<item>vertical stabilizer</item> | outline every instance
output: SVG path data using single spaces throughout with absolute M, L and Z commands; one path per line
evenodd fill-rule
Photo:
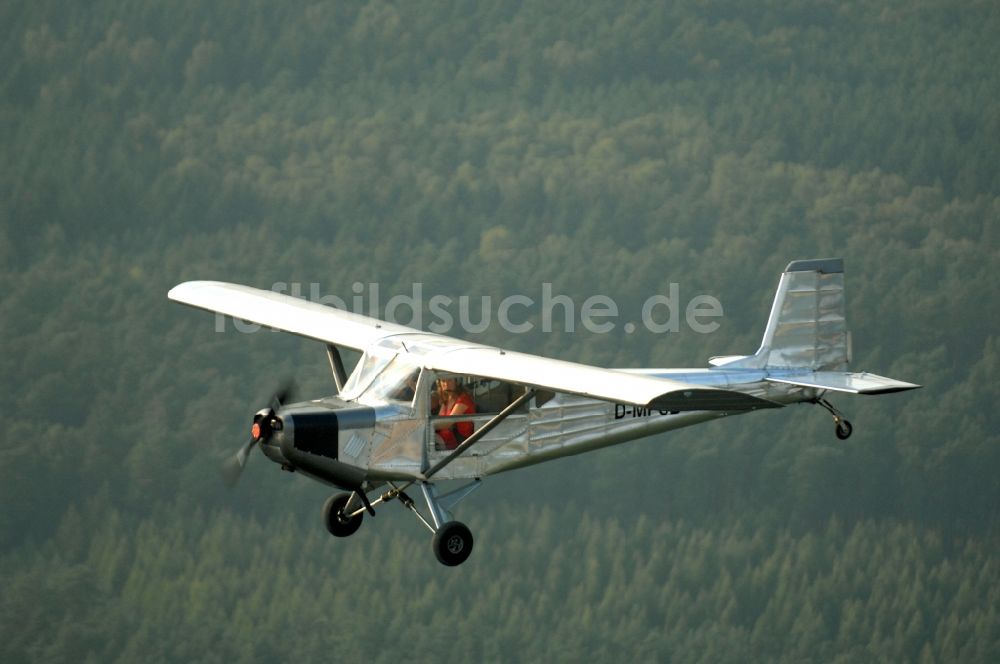
M 725 365 L 734 368 L 808 369 L 814 371 L 846 371 L 849 361 L 849 337 L 845 315 L 843 260 L 837 259 L 794 260 L 786 268 L 781 277 L 760 348 L 754 355 Z

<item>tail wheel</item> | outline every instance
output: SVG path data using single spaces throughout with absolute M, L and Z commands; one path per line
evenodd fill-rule
M 852 434 L 853 428 L 850 422 L 844 419 L 840 419 L 837 423 L 835 432 L 838 439 L 845 440 Z
M 439 562 L 447 566 L 458 566 L 468 558 L 472 551 L 474 541 L 470 530 L 463 523 L 452 521 L 442 525 L 436 532 L 433 539 L 433 546 L 435 554 Z
M 363 513 L 350 518 L 344 518 L 343 512 L 350 500 L 352 494 L 342 493 L 329 497 L 323 506 L 323 519 L 328 530 L 334 537 L 346 537 L 352 535 L 360 528 L 363 518 Z

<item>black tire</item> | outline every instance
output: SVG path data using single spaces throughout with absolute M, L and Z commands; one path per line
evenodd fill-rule
M 474 541 L 470 531 L 463 523 L 452 521 L 442 525 L 435 534 L 433 540 L 433 546 L 436 557 L 441 564 L 448 566 L 457 566 L 464 562 L 472 552 Z
M 329 497 L 323 507 L 323 518 L 327 529 L 334 537 L 347 537 L 355 533 L 361 526 L 363 519 L 363 513 L 349 519 L 344 519 L 341 512 L 347 505 L 351 497 L 350 493 L 341 493 Z
M 853 428 L 850 422 L 846 420 L 840 420 L 837 424 L 835 433 L 838 439 L 845 440 L 851 436 Z

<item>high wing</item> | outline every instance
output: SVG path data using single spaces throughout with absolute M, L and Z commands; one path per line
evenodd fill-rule
M 487 346 L 462 344 L 462 346 L 436 355 L 431 359 L 432 369 L 457 373 L 469 373 L 490 378 L 610 401 L 623 402 L 670 411 L 714 410 L 719 411 L 741 411 L 780 407 L 780 404 L 735 391 L 718 389 L 662 378 L 642 375 L 505 350 Z
M 275 292 L 230 283 L 211 281 L 190 281 L 176 286 L 167 293 L 169 299 L 198 308 L 253 322 L 326 343 L 362 351 L 383 338 L 397 334 L 416 332 L 413 328 L 386 322 Z
M 434 337 L 437 348 L 420 359 L 426 368 L 460 374 L 470 374 L 565 393 L 674 411 L 741 411 L 780 407 L 780 404 L 739 392 L 708 387 L 515 352 L 437 335 L 269 291 L 224 282 L 194 281 L 178 285 L 167 294 L 170 299 L 191 306 L 254 322 L 333 345 L 362 350 L 383 339 L 398 335 L 415 335 L 423 338 Z

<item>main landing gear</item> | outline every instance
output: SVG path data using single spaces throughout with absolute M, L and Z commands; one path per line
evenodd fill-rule
M 839 440 L 845 440 L 850 437 L 853 431 L 853 426 L 846 418 L 842 412 L 835 408 L 832 404 L 822 397 L 818 397 L 812 402 L 821 406 L 829 412 L 832 416 L 836 425 L 835 434 Z
M 426 519 L 417 508 L 413 500 L 401 489 L 390 482 L 391 489 L 370 502 L 363 491 L 337 494 L 328 499 L 323 508 L 323 519 L 328 530 L 334 537 L 346 537 L 355 533 L 360 527 L 366 510 L 374 516 L 373 506 L 396 499 L 416 516 L 420 522 L 433 533 L 432 546 L 435 556 L 440 563 L 447 566 L 458 566 L 467 560 L 473 549 L 474 539 L 468 527 L 452 518 L 449 510 L 480 486 L 482 482 L 478 479 L 453 491 L 439 496 L 433 483 L 423 482 L 419 484 L 430 518 Z

